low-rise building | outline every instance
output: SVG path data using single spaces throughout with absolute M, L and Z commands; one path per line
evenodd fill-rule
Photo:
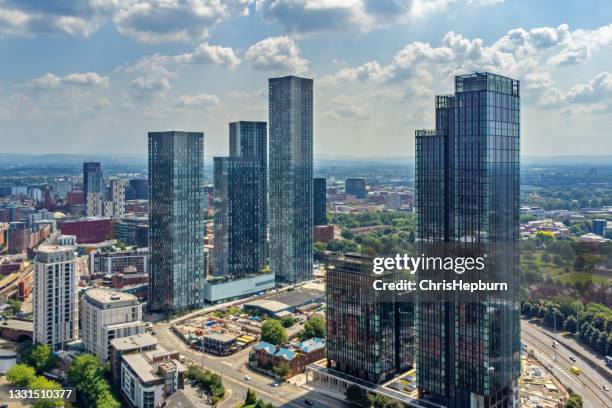
M 179 362 L 179 352 L 168 351 L 159 346 L 154 350 L 140 353 L 128 354 L 122 356 L 120 376 L 120 388 L 122 393 L 132 406 L 139 408 L 150 408 L 159 406 L 168 397 L 178 390 L 184 388 L 184 377 L 185 367 Z
M 325 357 L 325 339 L 313 338 L 308 340 L 297 343 L 292 343 L 286 347 L 280 347 L 263 341 L 254 346 L 250 356 L 250 362 L 252 366 L 261 370 L 272 372 L 273 368 L 285 365 L 289 370 L 287 377 L 290 377 L 305 371 L 307 365 L 308 365 Z
M 227 355 L 232 354 L 234 346 L 236 345 L 236 336 L 228 334 L 216 333 L 211 333 L 205 335 L 201 337 L 200 341 L 202 350 L 213 354 L 222 355 Z
M 116 388 L 119 388 L 121 376 L 121 362 L 124 355 L 139 353 L 156 349 L 158 344 L 157 339 L 148 333 L 143 333 L 137 335 L 126 337 L 118 338 L 111 340 L 110 355 L 110 371 L 111 381 Z

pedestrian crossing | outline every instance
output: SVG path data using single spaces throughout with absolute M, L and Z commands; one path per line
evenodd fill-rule
M 538 361 L 543 364 L 546 368 L 559 376 L 561 374 L 573 383 L 579 386 L 582 384 L 577 380 L 575 376 L 568 371 L 552 358 L 546 354 L 536 349 L 531 345 L 530 345 L 529 349 L 533 349 L 533 354 Z

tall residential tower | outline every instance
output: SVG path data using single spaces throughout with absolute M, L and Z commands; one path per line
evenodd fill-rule
M 436 129 L 416 131 L 416 186 L 417 234 L 426 254 L 428 250 L 454 251 L 476 246 L 488 256 L 481 276 L 491 282 L 502 281 L 508 284 L 508 292 L 478 299 L 435 301 L 431 299 L 419 303 L 416 314 L 417 332 L 416 350 L 417 382 L 421 395 L 449 408 L 476 407 L 518 407 L 517 380 L 520 374 L 520 335 L 518 294 L 516 282 L 519 272 L 519 165 L 520 109 L 519 81 L 488 73 L 476 73 L 455 77 L 455 95 L 436 96 Z
M 203 184 L 204 134 L 199 132 L 166 131 L 168 132 L 149 132 L 148 139 L 149 199 L 150 203 L 149 222 L 149 306 L 150 310 L 165 311 L 182 310 L 199 307 L 204 303 L 203 291 L 206 274 L 204 248 L 204 205 Z
M 313 79 L 290 76 L 269 79 L 269 96 L 270 194 L 269 199 L 270 235 L 270 268 L 278 280 L 288 282 L 300 282 L 312 278 L 313 248 L 313 193 Z

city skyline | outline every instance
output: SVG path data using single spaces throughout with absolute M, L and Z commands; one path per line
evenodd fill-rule
M 485 70 L 518 78 L 523 84 L 526 141 L 522 153 L 529 155 L 597 154 L 611 150 L 605 134 L 611 123 L 610 104 L 612 85 L 610 74 L 612 27 L 610 20 L 612 5 L 604 2 L 585 7 L 583 2 L 571 1 L 561 11 L 554 2 L 498 1 L 351 1 L 322 4 L 308 0 L 295 1 L 181 2 L 162 8 L 159 1 L 150 0 L 142 10 L 129 3 L 82 2 L 64 7 L 6 0 L 0 7 L 0 55 L 10 55 L 12 63 L 0 67 L 0 124 L 4 131 L 0 139 L 4 153 L 114 153 L 142 155 L 147 151 L 141 135 L 158 128 L 205 131 L 209 156 L 226 155 L 225 124 L 239 119 L 266 120 L 265 78 L 288 74 L 311 77 L 318 84 L 314 113 L 315 155 L 413 155 L 413 131 L 433 121 L 430 95 L 449 89 L 451 75 Z M 589 143 L 582 143 L 579 134 L 589 134 Z M 486 20 L 491 26 L 474 24 Z

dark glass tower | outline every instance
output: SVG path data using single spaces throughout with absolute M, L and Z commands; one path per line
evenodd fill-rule
M 345 193 L 353 195 L 358 199 L 363 199 L 367 198 L 366 181 L 362 178 L 348 178 L 345 182 Z
M 402 298 L 392 291 L 378 291 L 373 288 L 374 281 L 392 282 L 397 280 L 396 272 L 388 271 L 378 275 L 373 273 L 373 259 L 366 255 L 355 253 L 337 254 L 332 260 L 326 271 L 326 311 L 327 333 L 326 342 L 327 364 L 330 368 L 373 383 L 381 383 L 412 366 L 413 317 L 412 313 L 413 303 L 407 298 Z
M 269 79 L 269 100 L 270 188 L 269 205 L 270 227 L 270 268 L 279 280 L 289 282 L 300 282 L 312 278 L 313 250 L 313 197 L 312 192 L 313 180 L 313 80 L 291 76 Z
M 314 178 L 313 183 L 313 221 L 314 225 L 327 225 L 326 208 L 326 178 Z
M 189 132 L 170 131 L 166 132 L 149 132 L 148 139 L 149 198 L 150 202 L 149 225 L 149 306 L 152 311 L 170 311 L 190 309 L 202 306 L 204 300 L 203 291 L 206 274 L 204 251 L 204 209 L 203 182 L 204 134 L 199 132 Z
M 103 177 L 101 168 L 101 164 L 98 162 L 83 162 L 83 192 L 85 203 L 85 208 L 87 208 L 87 201 L 88 193 L 104 193 L 103 188 Z
M 436 248 L 458 248 L 476 244 L 488 254 L 483 275 L 490 280 L 508 282 L 508 292 L 474 301 L 428 301 L 418 303 L 416 314 L 417 336 L 416 346 L 417 382 L 422 396 L 451 408 L 474 406 L 491 408 L 518 407 L 517 380 L 520 374 L 520 334 L 518 292 L 516 282 L 518 277 L 520 96 L 518 80 L 488 73 L 475 73 L 455 77 L 455 95 L 436 96 L 436 129 L 416 131 L 416 183 L 417 235 L 426 252 Z

